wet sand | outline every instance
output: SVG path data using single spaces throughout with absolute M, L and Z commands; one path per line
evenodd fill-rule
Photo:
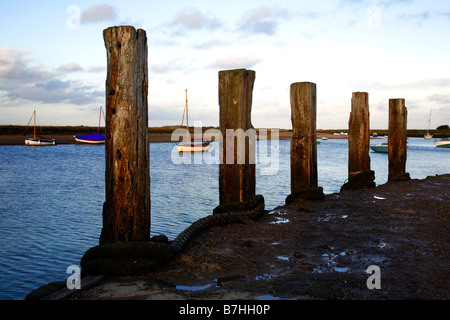
M 367 190 L 347 191 L 326 196 L 324 200 L 312 201 L 302 200 L 285 206 L 281 206 L 253 221 L 247 220 L 240 223 L 213 227 L 197 237 L 177 256 L 159 269 L 143 275 L 108 277 L 90 289 L 77 291 L 70 299 L 83 300 L 121 300 L 188 299 L 199 300 L 258 299 L 307 300 L 311 299 L 340 300 L 407 300 L 411 299 L 430 300 L 446 300 L 450 298 L 449 245 L 450 174 L 423 179 L 388 183 Z M 381 289 L 368 289 L 367 282 L 369 275 L 366 271 L 371 264 L 380 267 Z

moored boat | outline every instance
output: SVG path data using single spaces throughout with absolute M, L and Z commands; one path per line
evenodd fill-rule
M 57 144 L 55 139 L 48 139 L 40 137 L 36 137 L 38 138 L 27 138 L 25 141 L 25 145 L 30 146 L 48 146 Z
M 207 141 L 198 141 L 192 140 L 191 143 L 184 143 L 182 142 L 177 145 L 177 150 L 180 152 L 203 152 L 208 150 L 213 146 Z
M 430 110 L 430 114 L 428 124 L 428 128 L 427 132 L 424 136 L 425 139 L 430 139 L 434 136 L 429 133 L 430 126 L 431 116 L 431 111 L 433 110 Z
M 93 133 L 95 134 L 79 135 L 74 136 L 74 137 L 76 141 L 81 143 L 96 144 L 100 144 L 105 143 L 105 138 L 102 134 L 98 133 Z
M 105 136 L 101 134 L 100 133 L 100 127 L 102 111 L 102 106 L 100 106 L 100 111 L 98 128 L 98 132 L 93 134 L 79 135 L 75 135 L 74 137 L 75 141 L 80 143 L 95 144 L 100 144 L 105 143 Z
M 189 130 L 188 119 L 188 106 L 187 89 L 186 92 L 186 107 L 185 111 L 186 117 L 186 129 L 187 133 L 186 137 L 186 141 L 191 141 L 189 142 L 182 141 L 177 144 L 177 148 L 178 152 L 204 152 L 210 149 L 212 146 L 209 141 L 200 140 L 200 141 L 192 139 L 191 139 Z M 183 118 L 181 126 L 183 125 L 184 115 Z
M 386 141 L 384 141 L 377 145 L 371 145 L 370 147 L 373 151 L 381 153 L 388 153 L 388 142 Z
M 450 148 L 450 139 L 448 138 L 443 138 L 440 140 L 436 140 L 434 143 L 436 147 L 443 148 Z
M 25 145 L 28 146 L 48 146 L 57 144 L 55 139 L 49 139 L 45 137 L 39 136 L 36 135 L 36 113 L 35 109 L 32 116 L 34 119 L 34 134 L 33 138 L 29 138 L 25 139 Z M 29 123 L 32 120 L 30 119 Z

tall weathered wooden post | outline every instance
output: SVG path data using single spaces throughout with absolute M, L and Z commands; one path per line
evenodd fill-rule
M 296 199 L 320 199 L 324 197 L 323 190 L 318 184 L 317 159 L 316 128 L 316 84 L 309 82 L 291 83 L 290 91 L 291 113 L 291 117 L 293 133 L 290 152 L 291 168 L 291 193 L 286 199 L 286 203 L 290 203 Z
M 223 138 L 220 153 L 221 162 L 219 165 L 219 197 L 220 205 L 224 204 L 249 201 L 255 199 L 255 149 L 254 145 L 256 137 L 251 121 L 252 94 L 255 77 L 255 72 L 251 70 L 242 69 L 219 71 L 219 95 L 220 117 L 220 131 Z
M 388 140 L 388 156 L 389 160 L 388 177 L 388 181 L 395 181 L 410 180 L 410 175 L 406 171 L 407 145 L 407 109 L 405 105 L 405 99 L 389 99 L 389 117 Z
M 370 131 L 369 110 L 368 93 L 364 92 L 355 92 L 352 94 L 351 107 L 351 111 L 349 121 L 348 154 L 348 182 L 343 185 L 341 190 L 366 188 L 375 186 L 374 178 L 374 171 L 370 170 L 370 158 L 369 154 L 370 142 Z
M 103 227 L 100 238 L 100 244 L 121 241 L 139 241 L 148 240 L 150 235 L 150 181 L 149 158 L 148 121 L 148 108 L 147 95 L 148 91 L 147 40 L 145 31 L 128 26 L 105 28 L 103 35 L 107 52 L 106 109 L 106 170 L 105 174 L 106 198 L 103 209 Z

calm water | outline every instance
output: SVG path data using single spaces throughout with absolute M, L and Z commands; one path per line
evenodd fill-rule
M 0 299 L 22 299 L 32 290 L 49 282 L 67 280 L 66 268 L 70 265 L 78 265 L 81 257 L 87 249 L 98 244 L 102 223 L 102 207 L 105 196 L 104 185 L 104 146 L 78 145 L 58 145 L 49 147 L 0 146 Z M 218 165 L 205 163 L 216 155 L 213 150 L 204 161 L 201 154 L 195 154 L 191 164 L 173 164 L 171 157 L 173 144 L 155 143 L 150 145 L 151 177 L 151 235 L 164 234 L 172 239 L 193 222 L 211 213 L 218 204 Z M 290 140 L 272 144 L 269 140 L 267 144 L 268 155 L 279 155 L 278 168 L 272 164 L 272 170 L 279 169 L 276 175 L 263 175 L 262 169 L 270 169 L 269 165 L 257 164 L 257 194 L 264 194 L 267 210 L 283 204 L 286 196 L 290 193 Z M 319 184 L 328 193 L 338 192 L 347 177 L 347 140 L 326 140 L 317 145 Z M 450 150 L 435 148 L 432 140 L 410 138 L 407 159 L 407 170 L 413 178 L 424 178 L 429 175 L 450 173 Z M 377 185 L 387 182 L 388 155 L 370 151 L 371 167 L 375 172 Z M 373 145 L 382 140 L 372 140 Z

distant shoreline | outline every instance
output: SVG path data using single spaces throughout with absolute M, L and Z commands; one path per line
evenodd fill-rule
M 81 126 L 75 127 L 67 126 L 65 127 L 50 126 L 46 127 L 37 127 L 37 134 L 56 139 L 56 144 L 79 144 L 74 140 L 74 135 L 94 133 L 98 132 L 98 128 Z M 23 145 L 26 138 L 32 137 L 33 133 L 32 127 L 27 129 L 25 126 L 18 126 L 4 125 L 0 127 L 0 145 Z M 176 143 L 171 140 L 172 132 L 180 127 L 178 126 L 167 126 L 163 127 L 149 127 L 149 135 L 150 143 Z M 348 130 L 342 130 L 331 129 L 327 130 L 317 130 L 316 135 L 318 139 L 326 138 L 331 139 L 347 139 L 349 136 L 340 133 L 348 132 Z M 288 129 L 279 129 L 279 140 L 288 140 L 292 139 L 292 130 Z M 434 138 L 446 137 L 450 136 L 450 130 L 429 130 Z M 427 131 L 422 128 L 417 130 L 407 130 L 408 137 L 423 137 Z M 371 134 L 377 133 L 379 138 L 383 138 L 387 134 L 388 130 L 371 130 Z M 217 127 L 203 127 L 203 132 L 212 129 L 217 129 Z M 104 132 L 104 128 L 100 128 L 100 133 Z M 190 132 L 194 133 L 194 128 L 190 128 Z M 209 139 L 208 135 L 204 135 L 206 139 Z M 270 129 L 266 132 L 270 135 Z

